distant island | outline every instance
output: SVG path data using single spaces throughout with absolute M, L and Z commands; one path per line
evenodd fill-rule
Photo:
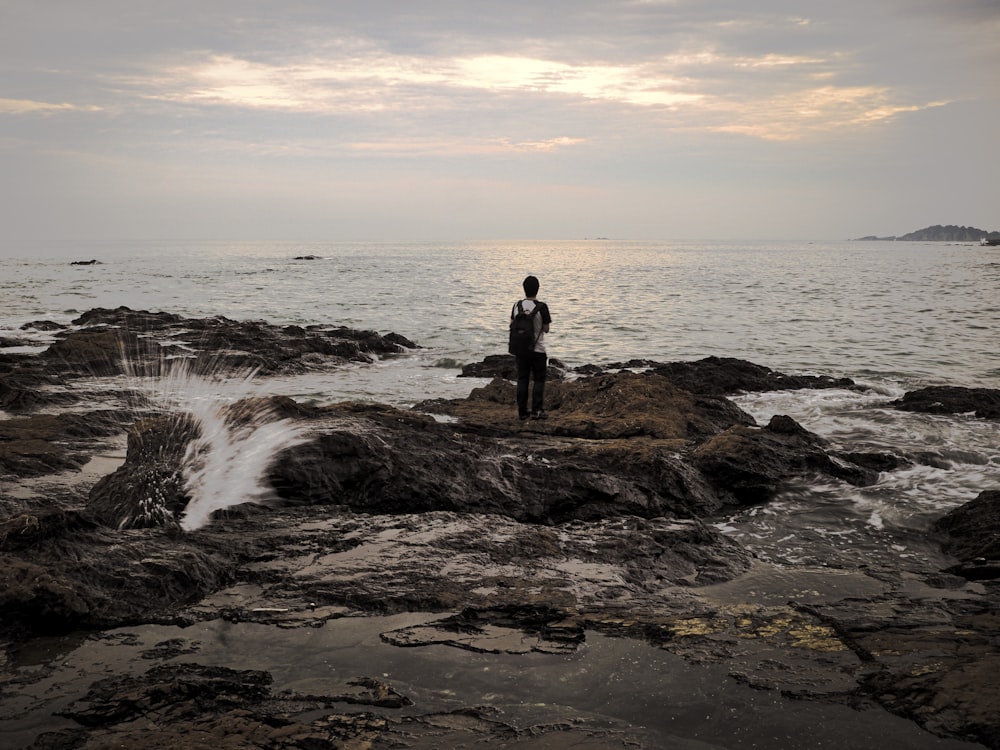
M 977 243 L 984 239 L 1000 241 L 1000 231 L 988 231 L 972 227 L 952 225 L 934 225 L 900 236 L 890 236 L 886 237 L 870 236 L 858 238 L 859 241 L 936 241 L 959 242 L 973 242 Z

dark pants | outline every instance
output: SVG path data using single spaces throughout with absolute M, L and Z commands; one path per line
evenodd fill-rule
M 533 378 L 532 399 L 531 412 L 541 412 L 543 408 L 544 393 L 547 365 L 547 355 L 543 352 L 533 352 L 529 357 L 517 357 L 517 403 L 519 415 L 524 416 L 528 414 L 529 378 Z

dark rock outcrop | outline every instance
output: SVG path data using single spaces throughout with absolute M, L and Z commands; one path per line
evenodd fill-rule
M 643 517 L 703 517 L 729 505 L 766 501 L 789 479 L 817 473 L 860 484 L 873 482 L 877 472 L 828 454 L 824 441 L 787 418 L 775 418 L 764 430 L 755 426 L 752 418 L 726 399 L 692 394 L 674 387 L 665 378 L 624 373 L 553 385 L 548 420 L 525 431 L 515 418 L 513 385 L 498 379 L 461 400 L 436 402 L 420 407 L 460 417 L 459 423 L 440 423 L 429 417 L 387 407 L 348 405 L 311 409 L 285 400 L 284 411 L 314 421 L 314 439 L 285 451 L 269 474 L 278 496 L 292 504 L 334 504 L 369 513 L 421 513 L 433 511 L 501 514 L 526 523 L 557 523 L 631 515 Z M 186 503 L 181 476 L 184 445 L 192 438 L 174 417 L 140 423 L 130 437 L 127 460 L 113 475 L 96 484 L 90 495 L 90 508 L 105 524 L 130 526 L 167 524 Z M 264 408 L 258 402 L 242 409 Z
M 972 388 L 953 386 L 931 386 L 907 393 L 900 399 L 890 402 L 890 405 L 900 410 L 936 414 L 972 414 L 983 419 L 1000 419 L 1000 389 Z
M 813 473 L 835 477 L 852 484 L 862 486 L 875 483 L 877 472 L 830 454 L 823 440 L 803 428 L 787 416 L 777 415 L 762 429 L 740 425 L 711 437 L 693 451 L 694 464 L 723 496 L 738 504 L 751 504 L 765 501 L 773 496 L 782 483 L 795 476 L 804 476 Z
M 342 405 L 312 411 L 317 436 L 305 444 L 285 451 L 268 474 L 278 496 L 286 503 L 343 505 L 359 512 L 400 514 L 436 511 L 501 514 L 523 522 L 559 523 L 631 514 L 646 517 L 698 516 L 718 510 L 722 504 L 704 477 L 675 455 L 676 443 L 657 440 L 570 440 L 537 436 L 532 440 L 477 435 L 420 415 L 384 407 Z M 141 422 L 130 436 L 127 460 L 115 473 L 98 482 L 90 493 L 89 510 L 110 526 L 158 525 L 169 522 L 188 502 L 180 472 L 186 444 L 184 429 L 174 417 Z
M 30 331 L 32 330 L 37 331 L 49 332 L 65 330 L 67 326 L 57 322 L 46 320 L 40 320 L 23 324 L 19 330 Z
M 39 355 L 0 355 L 0 409 L 25 416 L 0 423 L 0 475 L 36 476 L 79 467 L 87 460 L 83 448 L 89 440 L 121 431 L 143 411 L 152 407 L 143 393 L 118 390 L 112 398 L 129 404 L 132 410 L 108 409 L 73 415 L 32 415 L 39 409 L 56 409 L 109 400 L 108 392 L 90 383 L 94 379 L 125 374 L 135 378 L 134 388 L 141 386 L 140 378 L 168 375 L 272 374 L 312 371 L 399 354 L 416 346 L 400 335 L 354 330 L 338 326 L 275 326 L 258 321 L 240 322 L 224 318 L 188 319 L 172 313 L 137 311 L 122 307 L 112 310 L 100 308 L 86 312 L 73 321 L 73 329 L 45 321 L 28 324 L 22 328 L 56 333 L 57 339 Z
M 791 375 L 778 372 L 766 367 L 734 358 L 723 358 L 714 356 L 691 362 L 678 362 L 656 365 L 651 368 L 651 372 L 665 377 L 678 387 L 698 394 L 730 395 L 742 392 L 762 392 L 782 390 L 842 388 L 855 388 L 855 383 L 851 379 L 814 375 Z
M 260 321 L 236 321 L 221 316 L 201 319 L 185 319 L 173 314 L 136 311 L 121 307 L 114 310 L 96 309 L 89 311 L 72 322 L 77 326 L 84 326 L 83 330 L 67 334 L 61 343 L 54 344 L 46 354 L 57 361 L 77 362 L 95 362 L 97 366 L 113 367 L 116 359 L 127 362 L 133 372 L 161 371 L 163 353 L 175 353 L 196 359 L 194 371 L 214 373 L 227 370 L 254 369 L 263 374 L 306 371 L 316 366 L 309 361 L 312 356 L 328 357 L 336 360 L 370 362 L 375 356 L 399 354 L 416 345 L 397 334 L 381 335 L 373 331 L 360 331 L 341 326 L 276 326 Z M 146 351 L 136 343 L 140 334 Z
M 358 511 L 381 513 L 406 513 L 440 511 L 501 514 L 526 523 L 556 523 L 631 515 L 646 517 L 698 516 L 722 507 L 704 479 L 674 456 L 670 445 L 648 440 L 634 446 L 618 441 L 586 441 L 497 439 L 455 432 L 451 427 L 386 410 L 379 414 L 348 416 L 324 431 L 315 441 L 286 455 L 270 475 L 281 496 L 295 503 L 303 500 L 339 503 Z
M 657 375 L 666 378 L 675 386 L 695 394 L 712 395 L 731 395 L 743 392 L 759 392 L 799 389 L 856 388 L 852 379 L 815 375 L 789 375 L 741 359 L 710 356 L 696 361 L 666 363 L 639 359 L 599 366 L 587 365 L 575 369 L 572 373 L 578 376 L 589 377 L 626 372 Z M 516 366 L 512 355 L 490 355 L 480 362 L 463 366 L 461 376 L 499 378 L 516 381 Z M 548 380 L 565 380 L 570 374 L 565 365 L 556 358 L 549 361 Z
M 216 550 L 210 544 L 199 547 L 182 545 L 161 530 L 144 538 L 128 537 L 99 525 L 79 511 L 24 512 L 0 523 L 0 637 L 66 633 L 73 630 L 106 627 L 153 619 L 181 603 L 194 601 L 230 581 L 235 552 L 232 541 Z
M 182 466 L 189 444 L 200 435 L 198 427 L 189 415 L 167 415 L 143 420 L 129 428 L 127 448 L 127 465 L 100 479 L 91 490 L 88 513 L 104 525 L 120 529 L 176 525 L 178 516 L 190 499 L 185 490 Z
M 149 343 L 140 339 L 138 334 L 126 329 L 100 328 L 95 330 L 82 330 L 71 333 L 53 343 L 41 356 L 49 363 L 49 369 L 71 377 L 119 375 L 125 372 L 126 363 L 131 362 L 141 363 L 152 355 Z
M 943 535 L 943 549 L 958 558 L 960 563 L 951 570 L 966 578 L 974 580 L 1000 579 L 1000 490 L 983 491 L 973 500 L 951 511 L 934 523 L 934 530 Z
M 259 321 L 237 321 L 222 317 L 190 319 L 171 313 L 139 311 L 123 307 L 112 310 L 96 308 L 74 319 L 72 329 L 43 321 L 30 324 L 24 328 L 56 332 L 56 340 L 38 356 L 5 357 L 0 364 L 0 409 L 22 412 L 40 407 L 70 403 L 87 397 L 86 391 L 74 386 L 79 379 L 126 374 L 137 377 L 162 375 L 176 369 L 181 362 L 191 374 L 217 374 L 254 371 L 262 375 L 313 371 L 351 362 L 370 362 L 379 357 L 397 355 L 417 346 L 401 335 L 356 330 L 341 326 L 277 326 Z

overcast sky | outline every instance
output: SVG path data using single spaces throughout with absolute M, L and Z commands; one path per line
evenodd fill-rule
M 437 0 L 0 0 L 0 243 L 36 239 L 368 239 L 631 238 L 833 239 L 901 234 L 938 222 L 1000 230 L 1000 0 Z

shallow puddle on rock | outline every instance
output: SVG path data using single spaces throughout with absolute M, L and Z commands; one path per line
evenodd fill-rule
M 834 703 L 789 700 L 776 690 L 754 689 L 729 676 L 724 665 L 690 663 L 671 653 L 634 640 L 611 638 L 588 632 L 585 643 L 572 654 L 522 653 L 483 653 L 441 645 L 398 647 L 384 642 L 380 634 L 403 628 L 422 626 L 442 618 L 442 614 L 411 614 L 389 617 L 341 618 L 318 628 L 281 629 L 272 626 L 216 620 L 187 627 L 146 626 L 109 631 L 92 637 L 66 654 L 60 650 L 47 675 L 39 680 L 19 668 L 4 686 L 0 714 L 0 747 L 25 748 L 40 732 L 74 725 L 53 715 L 84 695 L 95 680 L 112 675 L 140 674 L 157 665 L 171 661 L 267 671 L 273 676 L 272 695 L 288 691 L 315 695 L 332 694 L 347 681 L 364 677 L 386 683 L 413 703 L 397 710 L 344 704 L 336 709 L 343 712 L 372 711 L 394 717 L 417 716 L 472 707 L 492 707 L 507 723 L 521 728 L 544 724 L 584 721 L 608 726 L 631 737 L 636 748 L 726 749 L 761 748 L 780 750 L 905 747 L 914 750 L 957 750 L 981 747 L 976 744 L 938 738 L 876 707 L 858 710 Z
M 105 446 L 78 469 L 71 469 L 40 477 L 33 477 L 0 481 L 0 499 L 7 498 L 14 500 L 28 500 L 45 497 L 50 488 L 88 488 L 101 478 L 113 472 L 125 462 L 126 438 L 124 433 L 108 441 Z
M 107 449 L 103 452 L 93 455 L 87 463 L 79 470 L 79 482 L 91 483 L 107 475 L 114 473 L 124 462 L 126 458 L 126 450 L 123 437 L 119 445 Z
M 861 572 L 838 569 L 804 568 L 788 569 L 766 563 L 759 563 L 744 574 L 726 582 L 692 589 L 697 594 L 725 604 L 784 605 L 791 601 L 801 604 L 812 605 L 833 603 L 847 599 L 872 599 L 885 594 L 889 587 L 884 583 Z

